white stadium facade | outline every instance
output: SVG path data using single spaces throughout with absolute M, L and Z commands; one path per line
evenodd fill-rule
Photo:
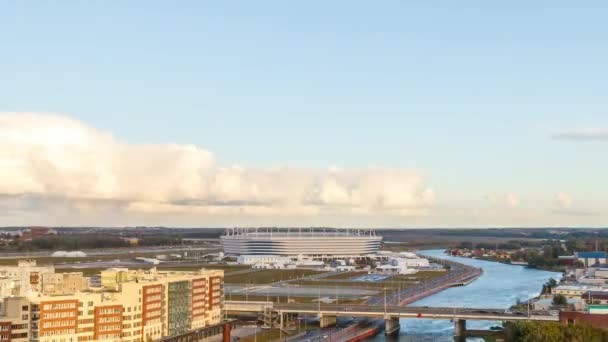
M 378 252 L 382 240 L 382 236 L 377 236 L 373 230 L 355 229 L 311 228 L 233 228 L 226 230 L 225 235 L 221 236 L 221 242 L 225 253 L 231 255 L 259 255 L 308 256 L 320 258 L 328 258 L 350 256 L 361 256 Z

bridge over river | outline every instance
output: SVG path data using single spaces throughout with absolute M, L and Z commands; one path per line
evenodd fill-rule
M 426 307 L 383 305 L 324 304 L 320 303 L 306 303 L 276 304 L 272 302 L 244 301 L 225 301 L 225 308 L 229 314 L 250 313 L 260 313 L 272 324 L 276 324 L 283 328 L 287 322 L 292 321 L 298 315 L 315 315 L 319 318 L 320 326 L 324 328 L 335 324 L 338 317 L 355 317 L 380 318 L 385 320 L 386 334 L 391 334 L 396 332 L 400 329 L 399 318 L 428 319 L 441 319 L 453 321 L 455 325 L 455 336 L 466 336 L 466 320 L 504 321 L 502 322 L 529 320 L 547 322 L 558 322 L 560 317 L 552 315 L 547 311 L 530 310 L 525 312 L 500 309 L 474 308 Z

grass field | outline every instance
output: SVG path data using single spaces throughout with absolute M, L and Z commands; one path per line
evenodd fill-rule
M 267 342 L 276 341 L 281 338 L 281 334 L 279 329 L 258 329 L 256 335 L 247 336 L 238 340 L 244 342 Z
M 290 270 L 262 270 L 255 272 L 229 276 L 224 279 L 225 283 L 246 284 L 267 284 L 275 282 L 296 279 L 316 274 L 323 273 L 322 271 L 309 270 L 303 269 L 292 269 Z
M 415 285 L 421 282 L 429 280 L 444 274 L 444 272 L 421 271 L 413 275 L 400 275 L 394 276 L 383 281 L 374 282 L 352 281 L 342 281 L 345 279 L 356 278 L 360 272 L 353 272 L 351 277 L 349 277 L 338 279 L 330 277 L 316 280 L 299 280 L 292 283 L 303 286 L 318 286 L 331 287 L 335 286 L 342 287 L 352 287 L 360 289 L 365 289 L 376 290 L 384 288 L 391 289 L 391 290 L 407 288 Z
M 240 295 L 234 295 L 226 294 L 225 300 L 240 301 L 271 301 L 275 303 L 312 303 L 316 303 L 317 297 L 304 297 L 284 296 L 286 295 L 278 296 L 269 296 L 251 295 L 247 296 L 239 294 Z M 360 303 L 364 300 L 358 298 L 350 299 L 345 299 L 339 298 L 339 303 L 343 303 L 356 304 Z
M 329 280 L 346 280 L 354 278 L 368 274 L 368 272 L 363 271 L 359 271 L 357 272 L 346 272 L 327 277 L 322 278 L 322 279 Z

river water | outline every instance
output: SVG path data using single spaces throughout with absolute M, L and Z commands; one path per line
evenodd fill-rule
M 411 304 L 411 306 L 448 307 L 501 308 L 507 309 L 519 299 L 524 300 L 537 296 L 540 292 L 544 283 L 551 278 L 559 279 L 562 274 L 518 266 L 480 260 L 448 256 L 441 250 L 426 250 L 418 252 L 419 254 L 456 261 L 476 267 L 481 267 L 484 271 L 482 276 L 467 286 L 451 288 Z M 376 336 L 372 341 L 443 342 L 453 341 L 453 323 L 446 320 L 402 319 L 400 334 L 395 337 Z M 478 329 L 488 329 L 493 326 L 500 325 L 502 322 L 472 321 L 467 321 L 467 328 Z M 466 341 L 477 341 L 480 339 L 469 339 Z

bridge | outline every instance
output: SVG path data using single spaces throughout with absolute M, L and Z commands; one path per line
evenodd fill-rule
M 270 302 L 240 301 L 225 301 L 225 309 L 229 314 L 250 313 L 262 313 L 265 317 L 270 319 L 269 323 L 272 325 L 277 324 L 281 329 L 297 315 L 316 315 L 319 319 L 321 329 L 336 324 L 337 317 L 353 317 L 380 318 L 385 320 L 385 330 L 387 334 L 395 333 L 400 329 L 399 318 L 422 319 L 441 319 L 454 321 L 455 327 L 455 335 L 458 337 L 467 335 L 466 320 L 504 321 L 502 322 L 525 321 L 559 322 L 559 317 L 552 315 L 547 311 L 532 310 L 528 312 L 512 311 L 501 309 L 475 308 L 427 307 L 420 307 L 384 305 L 339 304 L 303 303 L 277 304 Z

